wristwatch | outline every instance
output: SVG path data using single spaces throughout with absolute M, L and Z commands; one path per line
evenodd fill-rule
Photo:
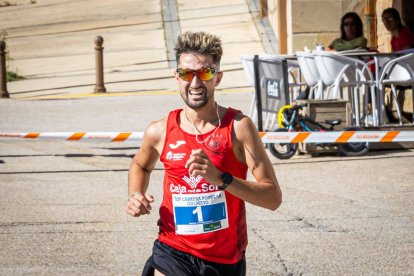
M 221 190 L 225 190 L 233 181 L 233 177 L 230 173 L 226 172 L 224 172 L 221 176 L 221 178 L 223 182 L 224 183 L 220 186 L 217 187 Z

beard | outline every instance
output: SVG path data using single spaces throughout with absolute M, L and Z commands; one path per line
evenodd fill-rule
M 202 90 L 202 92 L 198 98 L 196 99 L 198 100 L 192 100 L 191 97 L 191 91 L 193 90 L 189 89 L 184 95 L 184 93 L 180 93 L 181 96 L 186 105 L 193 109 L 198 109 L 203 107 L 206 105 L 207 105 L 209 99 L 206 87 L 201 89 L 194 89 L 197 90 Z

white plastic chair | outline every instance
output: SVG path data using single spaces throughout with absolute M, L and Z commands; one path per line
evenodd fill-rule
M 396 103 L 396 108 L 399 119 L 399 124 L 403 125 L 401 110 L 398 101 L 398 93 L 396 89 L 396 85 L 405 86 L 411 86 L 413 93 L 413 100 L 414 98 L 414 52 L 397 58 L 392 59 L 386 63 L 381 71 L 379 80 L 381 96 L 382 98 L 384 95 L 384 89 L 386 85 L 390 85 L 392 92 L 392 97 Z M 385 112 L 385 107 L 383 104 L 381 107 L 381 112 Z M 413 105 L 413 114 L 412 123 L 414 123 L 414 102 Z
M 323 83 L 317 67 L 315 62 L 314 55 L 310 53 L 298 51 L 296 53 L 297 59 L 302 75 L 310 90 L 309 93 L 309 99 L 323 99 Z
M 246 78 L 249 84 L 253 87 L 255 86 L 254 75 L 254 71 L 253 58 L 255 57 L 248 55 L 242 55 L 241 58 L 242 65 L 245 73 Z
M 255 87 L 254 66 L 253 60 L 253 56 L 246 55 L 242 55 L 241 58 L 242 63 L 246 78 L 249 84 L 253 87 Z M 250 105 L 249 112 L 249 116 L 253 121 L 256 114 L 256 107 L 255 109 L 256 103 L 256 96 L 254 92 L 253 95 Z
M 333 95 L 327 94 L 325 98 L 338 99 L 353 99 L 352 104 L 353 115 L 356 125 L 360 127 L 360 95 L 359 90 L 362 85 L 365 88 L 369 86 L 372 99 L 376 99 L 375 94 L 375 80 L 367 64 L 360 60 L 344 56 L 337 53 L 333 53 L 322 51 L 314 51 L 316 65 L 318 69 L 323 83 L 329 88 L 329 92 Z M 364 103 L 363 116 L 367 116 L 368 110 L 368 93 L 366 93 L 364 88 L 363 98 L 364 98 Z M 373 107 L 373 124 L 378 126 L 378 112 L 375 104 Z M 348 95 L 342 95 L 342 90 L 346 87 L 350 88 L 353 92 Z

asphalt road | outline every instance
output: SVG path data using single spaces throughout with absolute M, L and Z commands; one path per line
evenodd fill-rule
M 163 172 L 162 164 L 158 164 L 151 178 L 150 192 L 156 198 L 151 215 L 137 219 L 129 217 L 124 213 L 127 196 L 127 172 L 130 160 L 139 146 L 132 142 L 117 143 L 49 141 L 9 139 L 0 138 L 0 275 L 34 274 L 39 275 L 95 275 L 99 274 L 122 275 L 135 275 L 140 273 L 157 235 L 156 220 L 162 192 L 161 187 Z M 283 192 L 283 205 L 275 213 L 247 204 L 249 243 L 247 254 L 247 275 L 414 275 L 414 221 L 413 180 L 414 152 L 410 150 L 370 152 L 367 156 L 356 158 L 339 157 L 333 154 L 316 157 L 298 156 L 286 161 L 271 159 Z M 2 132 L 61 131 L 143 131 L 148 122 L 165 116 L 170 109 L 181 107 L 179 94 L 152 95 L 137 92 L 134 96 L 108 96 L 61 100 L 0 100 L 0 124 Z M 251 93 L 217 93 L 218 103 L 241 109 L 247 114 Z

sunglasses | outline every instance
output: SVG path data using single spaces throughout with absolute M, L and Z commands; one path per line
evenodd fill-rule
M 218 72 L 216 68 L 210 68 L 206 67 L 208 68 L 202 68 L 198 70 L 189 70 L 181 68 L 177 68 L 176 71 L 181 79 L 188 82 L 191 82 L 195 75 L 197 74 L 198 78 L 203 81 L 207 81 L 212 79 L 213 78 L 215 73 Z

